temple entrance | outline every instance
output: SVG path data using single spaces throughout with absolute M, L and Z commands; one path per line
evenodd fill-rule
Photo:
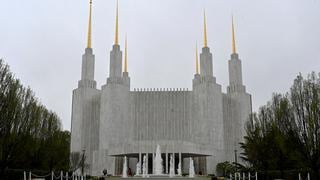
M 174 170 L 175 174 L 178 174 L 177 170 L 179 165 L 179 161 L 181 160 L 181 165 L 182 175 L 184 174 L 188 174 L 189 172 L 189 165 L 190 161 L 189 158 L 192 157 L 194 161 L 194 164 L 195 174 L 200 175 L 206 175 L 207 173 L 207 163 L 206 156 L 203 156 L 180 153 L 174 153 Z M 146 153 L 141 153 L 141 170 L 140 174 L 142 174 L 142 172 L 143 156 L 144 156 L 148 157 L 146 166 L 148 170 L 148 174 L 154 174 L 154 158 L 155 154 L 150 153 L 144 154 Z M 169 174 L 170 170 L 170 157 L 173 153 L 161 153 L 162 162 L 163 168 L 163 174 Z M 139 154 L 128 154 L 127 157 L 128 165 L 128 169 L 130 168 L 135 175 L 136 169 L 136 164 L 138 163 L 139 159 Z M 124 156 L 118 156 L 116 157 L 115 158 L 115 174 L 118 175 L 122 175 L 123 163 Z M 130 163 L 133 159 L 135 163 Z

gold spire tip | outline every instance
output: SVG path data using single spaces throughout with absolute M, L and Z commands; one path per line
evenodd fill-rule
M 235 54 L 236 52 L 236 47 L 235 34 L 234 23 L 234 19 L 232 15 L 232 53 Z
M 118 45 L 119 44 L 118 41 L 119 41 L 118 38 L 119 40 L 118 35 L 118 28 L 119 30 L 118 24 L 119 26 L 118 21 L 119 17 L 118 12 L 118 3 L 119 5 L 118 1 L 119 0 L 117 0 L 116 11 L 116 22 L 115 37 L 115 44 Z
M 205 9 L 204 11 L 204 47 L 207 47 L 207 29 L 206 16 Z
M 88 31 L 87 44 L 87 48 L 92 48 L 92 0 L 90 0 L 89 4 L 90 2 L 89 16 Z

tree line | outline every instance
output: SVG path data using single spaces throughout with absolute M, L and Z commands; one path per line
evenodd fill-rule
M 18 169 L 29 170 L 34 170 L 47 173 L 53 170 L 62 170 L 66 171 L 69 169 L 70 143 L 70 132 L 62 130 L 60 118 L 55 113 L 49 110 L 43 105 L 39 101 L 35 96 L 34 92 L 28 87 L 24 87 L 22 84 L 14 75 L 10 70 L 8 65 L 4 61 L 0 59 L 0 177 L 4 179 L 8 178 L 9 180 L 8 174 L 13 171 Z
M 272 99 L 265 105 L 261 107 L 257 113 L 253 113 L 251 118 L 246 125 L 247 136 L 244 137 L 245 141 L 241 145 L 243 150 L 242 157 L 245 162 L 247 162 L 249 167 L 256 170 L 264 172 L 266 177 L 272 177 L 272 173 L 276 173 L 275 176 L 282 178 L 288 178 L 292 172 L 295 172 L 297 179 L 297 172 L 305 173 L 309 171 L 314 179 L 320 179 L 319 171 L 320 169 L 320 75 L 313 72 L 304 78 L 300 73 L 295 79 L 289 91 L 284 94 L 273 94 Z

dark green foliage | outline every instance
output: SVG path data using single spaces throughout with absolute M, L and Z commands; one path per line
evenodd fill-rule
M 224 161 L 226 162 L 219 163 L 217 164 L 216 169 L 217 175 L 226 177 L 227 176 L 230 174 L 234 174 L 232 173 L 236 172 L 236 166 L 228 161 Z
M 4 176 L 5 170 L 11 169 L 42 170 L 48 171 L 55 170 L 68 170 L 70 134 L 68 131 L 61 131 L 61 125 L 58 116 L 39 103 L 31 89 L 22 86 L 18 79 L 16 79 L 10 71 L 8 66 L 0 58 L 0 177 Z
M 79 152 L 73 152 L 71 153 L 70 154 L 70 171 L 74 172 L 75 171 L 78 169 L 82 170 L 81 171 L 81 174 L 84 174 L 84 170 L 88 169 L 89 168 L 89 164 L 86 163 L 86 157 L 83 151 L 82 153 Z
M 254 169 L 260 171 L 279 172 L 282 179 L 286 176 L 285 173 L 293 170 L 302 172 L 311 171 L 313 177 L 319 180 L 320 158 L 320 77 L 313 73 L 305 80 L 301 74 L 295 79 L 290 91 L 286 95 L 274 94 L 272 100 L 266 105 L 261 107 L 258 113 L 253 114 L 251 119 L 247 124 L 247 135 L 245 138 L 245 142 L 241 144 L 244 151 L 241 158 L 250 163 Z

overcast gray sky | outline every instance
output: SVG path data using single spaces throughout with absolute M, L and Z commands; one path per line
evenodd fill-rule
M 223 85 L 224 93 L 228 82 L 228 75 L 227 62 L 230 56 L 231 48 L 231 13 L 235 18 L 235 22 L 238 51 L 242 61 L 244 82 L 248 91 L 253 97 L 253 107 L 255 111 L 270 99 L 273 92 L 286 92 L 289 88 L 296 75 L 300 72 L 304 75 L 312 71 L 320 72 L 320 0 L 162 0 L 119 0 L 120 16 L 120 40 L 123 50 L 125 33 L 128 37 L 129 74 L 131 78 L 131 89 L 139 87 L 156 87 L 163 88 L 172 87 L 191 88 L 195 65 L 195 41 L 202 47 L 203 41 L 203 9 L 206 9 L 208 29 L 208 44 L 213 53 L 214 61 L 214 73 L 218 83 Z M 24 85 L 31 87 L 44 105 L 56 112 L 61 117 L 64 129 L 70 130 L 72 90 L 77 87 L 77 83 L 80 78 L 81 59 L 86 43 L 86 39 L 88 15 L 88 0 L 0 0 L 0 56 L 10 65 L 12 70 Z M 93 47 L 96 58 L 96 68 L 95 77 L 99 88 L 105 83 L 109 68 L 109 55 L 114 39 L 115 10 L 116 0 L 93 0 L 94 5 L 93 14 Z

